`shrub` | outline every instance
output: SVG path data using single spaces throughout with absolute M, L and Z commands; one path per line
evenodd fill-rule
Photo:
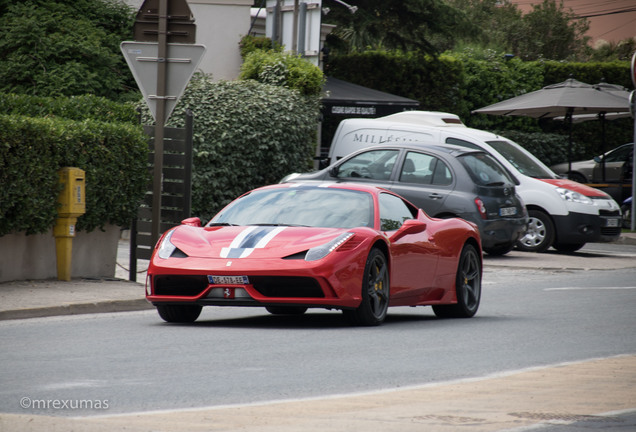
M 192 213 L 206 220 L 237 196 L 257 187 L 278 182 L 284 176 L 295 171 L 307 171 L 310 167 L 315 147 L 319 105 L 317 97 L 301 96 L 298 92 L 285 88 L 251 81 L 213 82 L 209 76 L 196 73 L 177 105 L 167 126 L 184 127 L 184 110 L 191 109 L 194 115 L 194 131 Z M 151 117 L 144 103 L 144 120 L 150 123 Z
M 56 170 L 67 165 L 83 169 L 86 173 L 86 214 L 78 218 L 76 229 L 90 231 L 108 224 L 126 226 L 135 215 L 149 178 L 147 168 L 148 148 L 146 138 L 139 125 L 120 123 L 108 123 L 89 119 L 80 121 L 57 118 L 37 118 L 18 115 L 0 115 L 0 218 L 0 236 L 13 232 L 44 233 L 54 225 L 57 212 L 56 198 L 60 189 Z
M 240 79 L 245 80 L 251 79 L 267 84 L 287 87 L 298 91 L 303 95 L 320 95 L 324 81 L 324 77 L 321 70 L 310 62 L 297 55 L 271 51 L 255 50 L 247 55 L 241 68 Z

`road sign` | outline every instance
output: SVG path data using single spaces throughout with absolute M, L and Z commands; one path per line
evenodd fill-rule
M 166 5 L 167 10 L 166 21 L 166 39 L 167 43 L 194 43 L 195 39 L 196 27 L 193 16 L 186 0 L 169 0 Z M 160 10 L 161 5 L 159 0 L 145 0 L 139 10 L 135 19 L 134 30 L 135 41 L 152 42 L 158 42 L 159 36 L 159 23 L 161 15 Z
M 146 102 L 156 122 L 156 107 L 158 98 L 165 98 L 166 104 L 164 123 L 167 121 L 178 100 L 182 95 L 186 87 L 204 54 L 206 49 L 204 45 L 190 44 L 167 44 L 167 53 L 165 59 L 158 58 L 158 43 L 152 42 L 143 42 L 123 41 L 121 45 L 121 50 L 129 66 Z M 157 96 L 158 65 L 161 61 L 166 63 L 166 75 L 169 77 L 166 82 L 165 96 Z

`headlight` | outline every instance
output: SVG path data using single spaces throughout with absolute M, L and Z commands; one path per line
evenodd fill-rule
M 588 197 L 577 192 L 568 189 L 562 188 L 556 188 L 557 191 L 563 200 L 567 201 L 572 202 L 583 204 L 593 205 L 593 201 Z
M 334 250 L 345 242 L 355 234 L 348 232 L 340 235 L 334 239 L 322 245 L 312 248 L 308 250 L 305 257 L 305 261 L 313 261 L 321 259 L 325 257 Z
M 168 233 L 162 240 L 157 252 L 158 256 L 163 259 L 167 259 L 171 257 L 173 253 L 177 250 L 176 246 L 172 244 L 170 240 L 174 232 L 174 230 Z

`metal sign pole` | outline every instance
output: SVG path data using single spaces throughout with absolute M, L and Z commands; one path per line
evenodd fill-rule
M 630 106 L 633 118 L 634 118 L 633 145 L 632 162 L 631 160 L 632 178 L 632 187 L 631 191 L 632 195 L 631 210 L 631 231 L 636 231 L 636 201 L 634 198 L 634 191 L 636 191 L 636 170 L 634 166 L 636 161 L 636 90 L 632 90 L 630 97 Z M 635 85 L 636 87 L 636 73 L 633 71 Z M 636 59 L 636 52 L 633 57 Z
M 632 161 L 631 160 L 632 168 L 632 188 L 631 192 L 632 196 L 631 209 L 631 231 L 636 231 L 636 200 L 634 196 L 636 189 L 636 167 L 634 166 L 636 161 L 636 90 L 633 90 L 630 95 L 630 108 L 632 117 L 634 120 L 633 146 Z M 633 55 L 631 63 L 631 71 L 632 83 L 636 89 L 636 51 Z
M 162 186 L 164 126 L 165 122 L 166 92 L 167 25 L 168 17 L 168 0 L 160 0 L 159 5 L 158 30 L 157 83 L 156 93 L 155 97 L 157 101 L 156 108 L 156 118 L 154 148 L 153 202 L 152 209 L 151 241 L 153 245 L 158 241 L 161 231 L 161 202 Z

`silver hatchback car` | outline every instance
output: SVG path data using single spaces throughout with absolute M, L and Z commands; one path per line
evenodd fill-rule
M 484 252 L 494 255 L 501 255 L 510 251 L 526 231 L 528 216 L 523 201 L 516 193 L 515 182 L 500 163 L 486 152 L 454 146 L 429 146 L 425 148 L 405 145 L 369 148 L 352 154 L 320 171 L 302 174 L 292 174 L 284 178 L 281 182 L 335 181 L 362 182 L 382 187 L 400 195 L 423 210 L 430 216 L 441 218 L 459 217 L 472 222 L 479 227 Z

